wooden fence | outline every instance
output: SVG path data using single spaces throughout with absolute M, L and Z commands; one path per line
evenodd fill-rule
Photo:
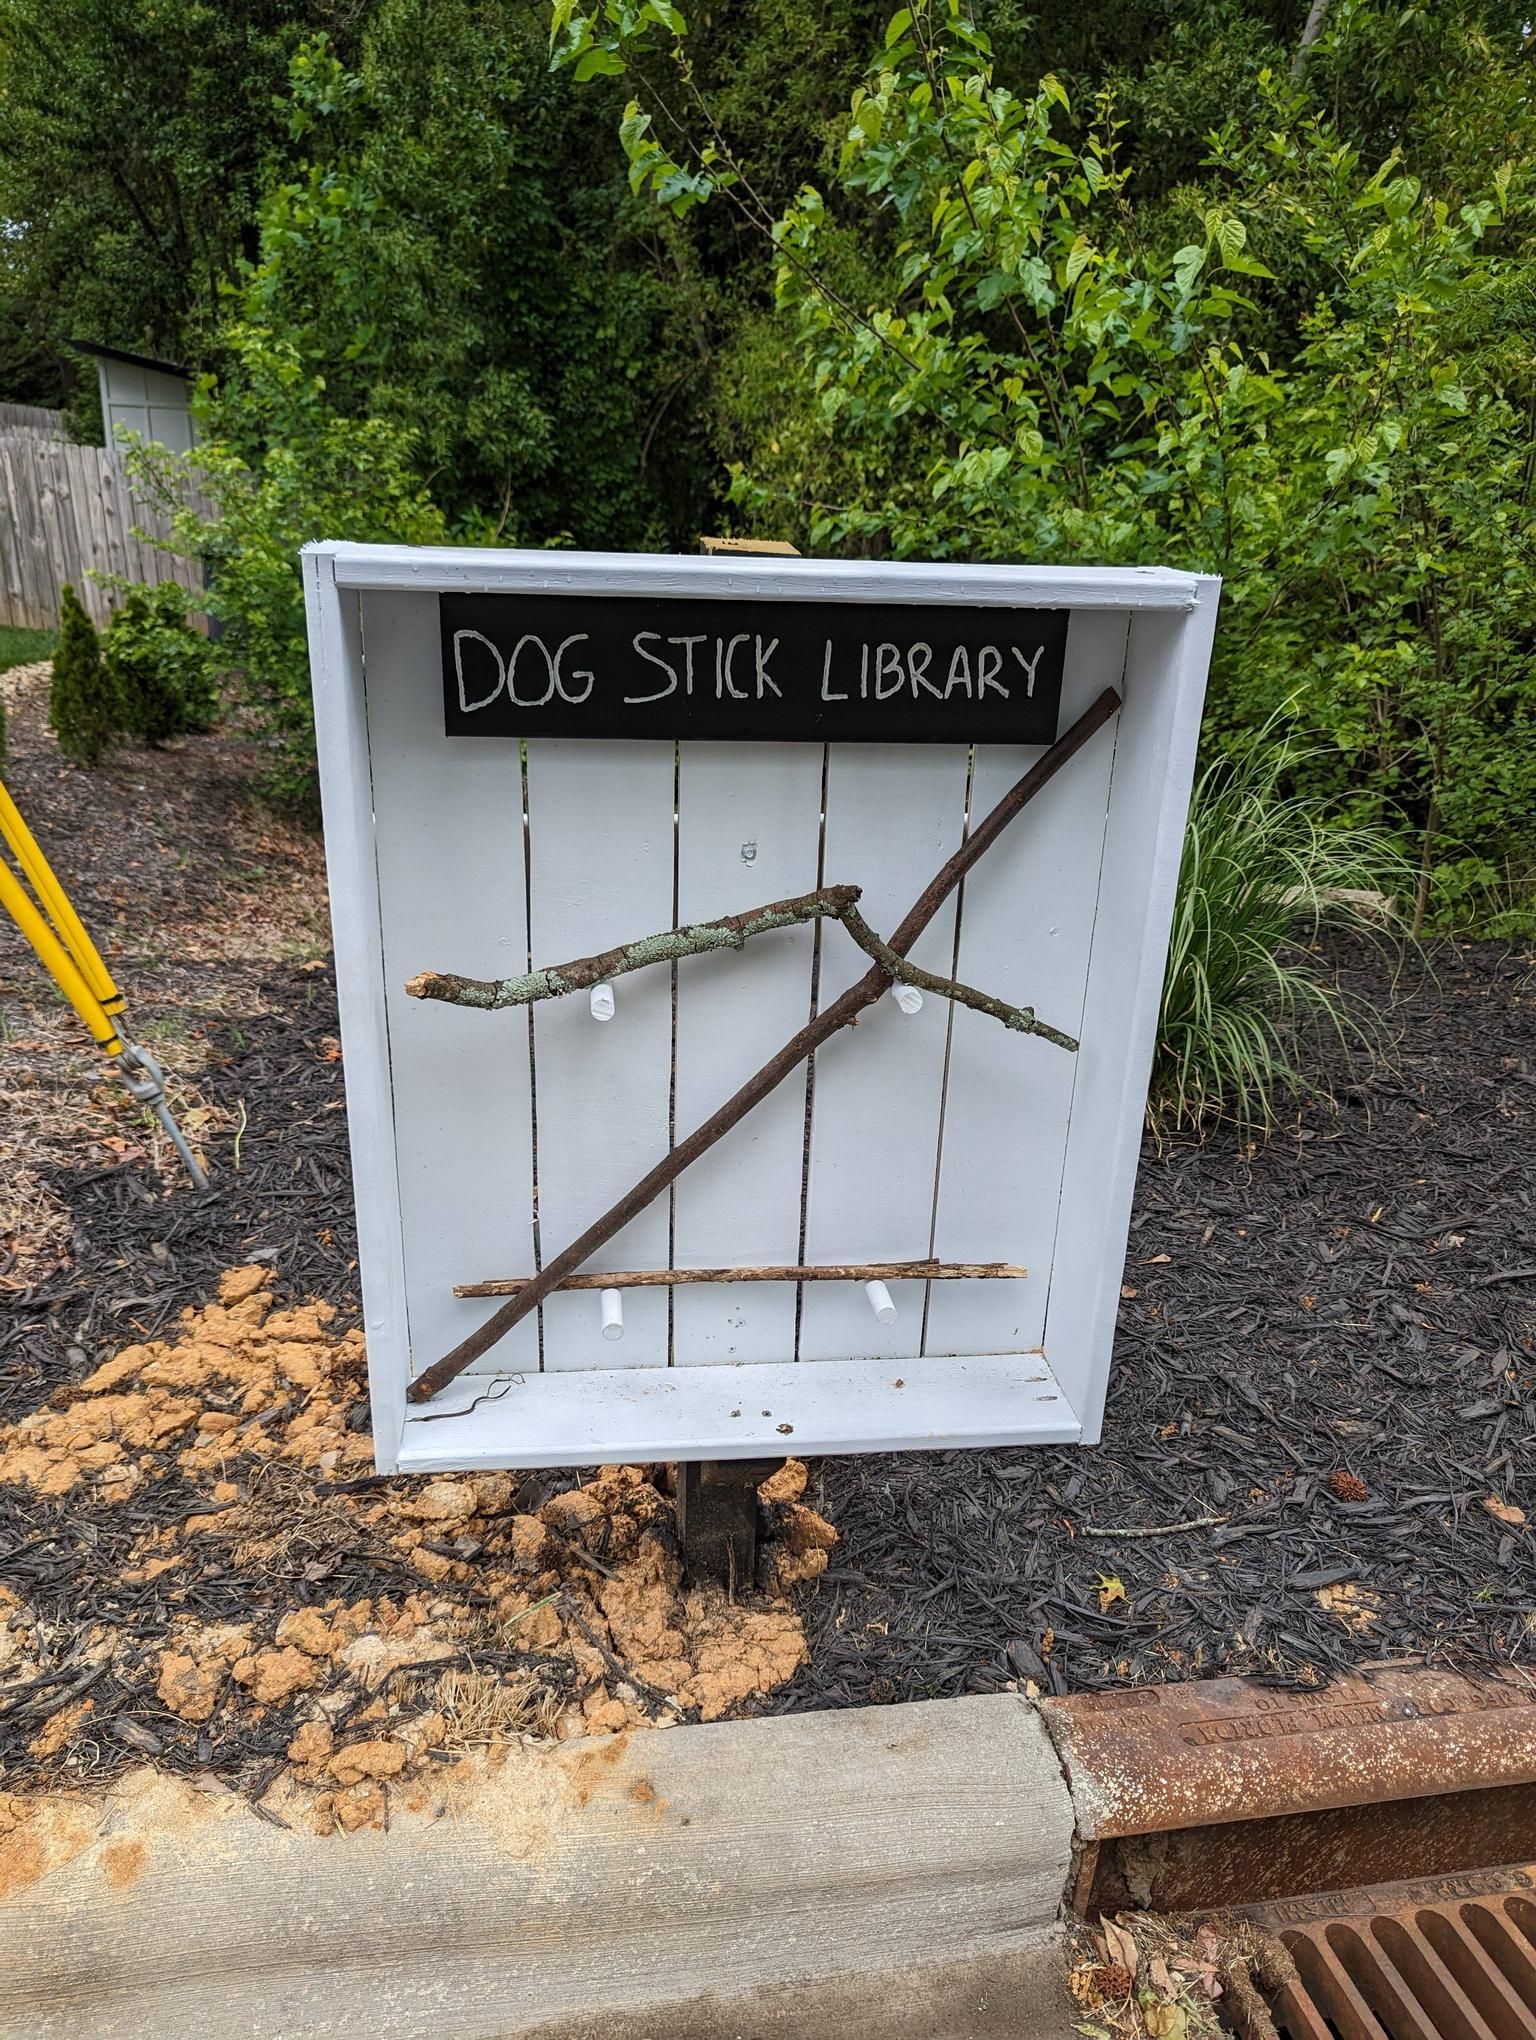
M 6 425 L 5 415 L 28 407 L 0 407 L 0 624 L 49 629 L 57 623 L 60 587 L 70 581 L 95 621 L 105 623 L 113 606 L 110 591 L 91 578 L 92 570 L 140 582 L 175 580 L 192 589 L 203 585 L 200 565 L 172 555 L 135 535 L 136 527 L 156 538 L 168 538 L 171 520 L 165 506 L 134 493 L 119 454 L 110 449 L 78 445 L 48 437 L 41 427 Z
M 47 436 L 61 440 L 67 437 L 61 412 L 40 407 L 6 403 L 0 403 L 0 435 L 20 430 L 41 432 Z

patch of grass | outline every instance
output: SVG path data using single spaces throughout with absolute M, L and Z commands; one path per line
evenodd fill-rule
M 451 1750 L 492 1747 L 526 1734 L 553 1740 L 565 1702 L 532 1672 L 498 1672 L 491 1674 L 454 1668 L 442 1675 L 438 1687 L 438 1704 L 448 1726 L 443 1746 Z
M 51 658 L 56 640 L 56 631 L 31 629 L 0 624 L 0 673 L 15 667 Z
M 1212 764 L 1197 779 L 1186 836 L 1160 1019 L 1149 1109 L 1154 1126 L 1167 1130 L 1228 1118 L 1249 1136 L 1271 1130 L 1280 1100 L 1317 1081 L 1301 1064 L 1327 1040 L 1362 1043 L 1370 1032 L 1313 951 L 1324 925 L 1368 929 L 1380 937 L 1393 921 L 1391 899 L 1411 891 L 1411 869 L 1386 830 L 1369 826 L 1328 826 L 1307 801 L 1278 791 L 1297 754 L 1270 731 L 1244 762 Z

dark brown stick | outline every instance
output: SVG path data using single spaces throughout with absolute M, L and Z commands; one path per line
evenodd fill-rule
M 550 1261 L 538 1275 L 447 1354 L 427 1368 L 407 1389 L 409 1401 L 423 1403 L 489 1350 L 679 1176 L 769 1094 L 814 1051 L 881 997 L 892 981 L 890 972 L 877 965 L 793 1036 L 735 1095 L 666 1155 L 606 1213 Z M 1069 730 L 1036 761 L 945 864 L 901 922 L 888 946 L 904 957 L 966 873 L 1025 806 L 1117 711 L 1121 696 L 1107 687 Z
M 566 1277 L 558 1286 L 563 1292 L 613 1289 L 763 1282 L 1024 1279 L 1028 1271 L 1024 1266 L 1006 1263 L 953 1263 L 930 1259 L 866 1264 L 779 1264 L 733 1267 L 615 1271 L 583 1271 Z M 453 1293 L 457 1298 L 514 1295 L 534 1278 L 525 1276 L 454 1285 Z

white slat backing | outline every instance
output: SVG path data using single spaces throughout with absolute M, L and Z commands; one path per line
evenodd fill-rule
M 742 911 L 816 886 L 824 749 L 815 743 L 747 746 L 696 742 L 680 746 L 679 922 Z M 758 936 L 742 949 L 685 959 L 679 968 L 676 1117 L 680 1139 L 729 1098 L 809 1017 L 814 928 L 803 926 Z M 679 1267 L 795 1262 L 798 1258 L 803 1174 L 805 1074 L 802 1068 L 677 1180 L 673 1258 Z M 787 1362 L 794 1352 L 795 1289 L 781 1284 L 684 1287 L 674 1292 L 674 1363 Z
M 670 743 L 543 739 L 528 743 L 530 922 L 534 965 L 553 965 L 673 926 L 675 747 Z M 593 1018 L 587 993 L 538 1003 L 534 1013 L 537 1174 L 541 1243 L 546 1259 L 562 1249 L 615 1202 L 668 1148 L 672 1042 L 671 973 L 655 965 L 616 980 L 614 1017 L 605 1024 Z M 601 1335 L 600 1296 L 592 1291 L 555 1294 L 544 1306 L 544 1364 L 547 1370 L 660 1366 L 668 1360 L 667 1290 L 653 1287 L 624 1295 L 624 1337 L 611 1343 Z M 618 1233 L 587 1265 L 592 1268 L 665 1268 L 669 1249 L 669 1202 L 665 1195 Z
M 390 1063 L 405 1260 L 405 1293 L 413 1372 L 420 1372 L 491 1313 L 495 1302 L 453 1298 L 453 1284 L 532 1269 L 532 1160 L 527 1016 L 522 1010 L 490 1014 L 407 997 L 403 983 L 425 968 L 499 978 L 528 968 L 520 763 L 517 743 L 454 744 L 445 737 L 436 605 L 405 594 L 371 593 L 363 597 L 363 632 Z M 483 1365 L 488 1371 L 538 1370 L 537 1324 L 519 1324 Z
M 957 1006 L 953 1026 L 933 1252 L 937 1258 L 1009 1261 L 1031 1271 L 1022 1281 L 932 1283 L 925 1350 L 930 1355 L 1027 1350 L 1043 1340 L 1067 1129 L 1077 1075 L 1077 1057 L 1051 1045 L 1009 1031 L 985 1015 Z M 960 913 L 959 980 L 1022 1006 L 1074 1036 L 1082 1031 L 1084 989 L 1098 897 L 1115 731 L 1111 723 L 1032 801 L 966 877 Z M 1066 728 L 1107 685 L 1122 685 L 1129 622 L 1125 614 L 1079 611 L 1072 616 L 1066 651 L 1060 724 Z M 1042 747 L 979 746 L 970 797 L 972 827 L 985 817 L 1039 755 Z
M 913 1017 L 903 1013 L 888 993 L 816 1056 L 807 1192 L 806 1261 L 860 1262 L 923 1257 L 930 1236 L 943 1090 L 947 1007 L 931 997 Z M 861 912 L 887 937 L 962 839 L 969 754 L 965 746 L 832 746 L 828 770 L 823 865 L 826 882 L 862 885 Z M 860 1283 L 816 1283 L 803 1286 L 799 1359 L 916 1355 L 920 1346 L 924 1284 L 891 1283 L 898 1316 L 890 1326 L 877 1323 Z M 837 926 L 828 925 L 823 942 L 818 1004 L 823 1009 L 868 969 L 868 961 Z M 953 963 L 955 904 L 951 897 L 912 950 L 912 961 L 947 975 Z

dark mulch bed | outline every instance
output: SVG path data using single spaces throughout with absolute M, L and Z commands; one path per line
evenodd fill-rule
M 816 1499 L 844 1540 L 808 1608 L 812 1663 L 777 1704 L 788 1709 L 957 1695 L 1025 1677 L 1054 1692 L 1239 1670 L 1289 1680 L 1401 1655 L 1536 1666 L 1536 971 L 1536 958 L 1484 944 L 1440 953 L 1394 988 L 1384 958 L 1353 950 L 1340 959 L 1347 984 L 1390 1015 L 1385 1061 L 1249 1159 L 1224 1137 L 1144 1152 L 1103 1441 L 1097 1449 L 908 1455 L 823 1462 Z M 1370 1626 L 1354 1634 L 1317 1596 L 1339 1586 L 1378 1597 Z M 1229 1523 L 1169 1537 L 1095 1539 L 1090 1528 L 1139 1528 L 1213 1515 Z M 1483 1506 L 1486 1496 L 1525 1507 L 1532 1525 L 1506 1526 Z M 1367 1498 L 1342 1502 L 1328 1483 L 1351 1474 Z
M 1228 1136 L 1145 1151 L 1104 1442 L 1097 1448 L 899 1456 L 822 1462 L 812 1497 L 842 1532 L 832 1569 L 805 1600 L 813 1661 L 772 1707 L 790 1709 L 954 1695 L 1026 1678 L 1055 1691 L 1239 1669 L 1292 1680 L 1400 1654 L 1536 1663 L 1534 1531 L 1499 1522 L 1483 1505 L 1489 1495 L 1536 1511 L 1536 1275 L 1531 1200 L 1536 1087 L 1536 967 L 1530 957 L 1491 945 L 1444 951 L 1395 988 L 1382 958 L 1348 951 L 1341 968 L 1359 995 L 1391 1011 L 1389 1054 L 1332 1108 L 1311 1101 L 1289 1132 L 1249 1156 Z M 209 1143 L 215 1190 L 163 1192 L 139 1165 L 56 1177 L 76 1225 L 75 1265 L 35 1291 L 11 1297 L 0 1337 L 0 1416 L 14 1419 L 131 1339 L 154 1335 L 187 1303 L 209 1300 L 223 1268 L 258 1257 L 275 1261 L 281 1291 L 357 1307 L 340 1069 L 321 1049 L 336 1027 L 329 974 L 290 970 L 263 987 L 270 1013 L 217 1028 L 221 1056 L 203 1088 L 245 1123 Z M 1339 1585 L 1376 1596 L 1370 1627 L 1352 1632 L 1317 1596 Z M 1167 1537 L 1096 1540 L 1092 1528 L 1138 1529 L 1209 1514 L 1227 1523 Z M 1340 1501 L 1328 1482 L 1347 1473 L 1365 1485 L 1365 1500 Z

